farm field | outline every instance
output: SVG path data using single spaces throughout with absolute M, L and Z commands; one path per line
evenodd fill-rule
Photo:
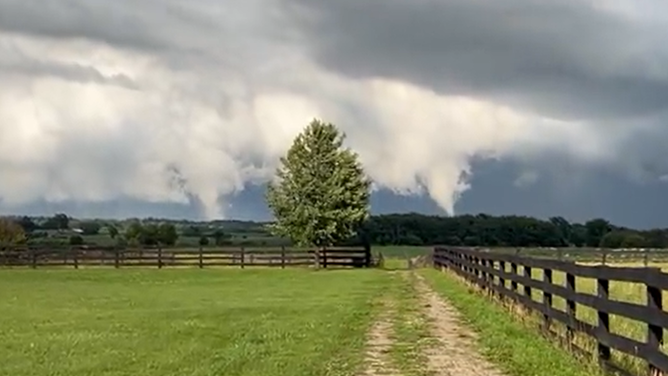
M 388 273 L 380 270 L 344 270 L 321 272 L 300 269 L 288 270 L 96 270 L 0 270 L 0 311 L 2 315 L 0 319 L 0 376 L 66 375 L 71 376 L 96 375 L 198 375 L 284 375 L 287 369 L 290 375 L 351 375 L 362 360 L 365 334 L 374 313 L 374 298 L 396 282 Z

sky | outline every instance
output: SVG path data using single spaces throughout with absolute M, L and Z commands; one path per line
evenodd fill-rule
M 296 134 L 314 118 L 336 123 L 347 136 L 347 145 L 356 151 L 374 183 L 373 212 L 412 211 L 448 215 L 472 212 L 566 217 L 577 221 L 602 216 L 621 224 L 644 227 L 668 227 L 668 11 L 668 3 L 652 0 L 412 0 L 0 0 L 0 213 L 51 213 L 57 211 L 96 217 L 150 216 L 263 219 L 269 215 L 263 200 L 263 188 Z

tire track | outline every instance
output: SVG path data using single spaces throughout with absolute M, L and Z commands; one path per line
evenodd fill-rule
M 416 273 L 414 280 L 416 290 L 423 310 L 430 323 L 430 327 L 434 345 L 425 350 L 427 361 L 426 367 L 434 376 L 505 376 L 497 367 L 487 360 L 474 347 L 475 337 L 474 333 L 464 326 L 461 321 L 458 312 L 444 299 L 430 288 L 422 276 Z

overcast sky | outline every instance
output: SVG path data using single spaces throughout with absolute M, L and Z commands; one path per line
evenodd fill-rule
M 380 192 L 374 197 L 374 211 L 412 210 L 439 213 L 479 212 L 560 215 L 579 220 L 603 215 L 631 225 L 668 227 L 668 3 L 651 0 L 349 0 L 0 0 L 0 212 L 11 213 L 63 210 L 97 216 L 160 215 L 191 217 L 266 217 L 261 189 L 293 138 L 314 116 L 336 123 L 348 134 L 348 145 L 356 149 Z

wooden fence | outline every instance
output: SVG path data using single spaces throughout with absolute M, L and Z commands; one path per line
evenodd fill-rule
M 624 263 L 642 263 L 647 267 L 650 263 L 663 262 L 668 262 L 668 249 L 655 249 L 651 248 L 629 249 L 584 248 L 535 248 L 529 247 L 521 248 L 493 247 L 491 248 L 473 248 L 503 254 L 513 254 L 533 257 L 538 258 L 544 258 L 573 261 L 585 263 L 609 264 Z
M 205 248 L 193 249 L 107 249 L 72 248 L 60 250 L 52 249 L 36 249 L 32 248 L 4 250 L 0 250 L 0 267 L 28 267 L 32 268 L 51 267 L 68 267 L 105 266 L 118 268 L 129 267 L 196 267 L 200 268 L 217 266 L 254 267 L 258 266 L 283 268 L 295 266 L 324 268 L 333 267 L 370 267 L 373 263 L 370 247 L 350 248 L 332 248 L 316 251 L 312 250 L 279 248 L 275 249 L 265 248 L 247 249 L 242 247 L 238 248 L 210 249 Z
M 503 254 L 472 249 L 435 247 L 432 255 L 434 267 L 449 269 L 482 288 L 504 299 L 508 299 L 543 315 L 542 331 L 547 334 L 557 335 L 549 328 L 554 321 L 566 325 L 566 338 L 561 338 L 571 350 L 585 351 L 573 343 L 575 333 L 584 334 L 598 343 L 596 354 L 601 365 L 607 369 L 629 374 L 611 362 L 611 349 L 646 361 L 649 375 L 662 375 L 668 373 L 668 356 L 662 349 L 664 329 L 668 327 L 668 313 L 663 310 L 662 291 L 668 289 L 668 275 L 657 268 L 631 267 L 617 267 L 600 265 L 592 266 L 580 265 L 570 261 L 534 258 L 512 254 Z M 609 297 L 611 281 L 631 282 L 645 285 L 646 305 L 614 300 Z M 646 329 L 646 338 L 643 342 L 610 331 L 610 315 L 622 316 L 640 322 Z M 597 324 L 592 324 L 576 318 L 576 304 L 593 308 L 597 313 Z M 597 295 L 576 292 L 576 278 L 596 279 Z M 565 272 L 565 285 L 553 283 L 553 271 Z M 553 306 L 553 297 L 562 297 L 566 302 L 565 312 Z M 542 302 L 532 299 L 537 289 L 542 292 Z M 542 280 L 532 278 L 533 274 L 542 274 Z

